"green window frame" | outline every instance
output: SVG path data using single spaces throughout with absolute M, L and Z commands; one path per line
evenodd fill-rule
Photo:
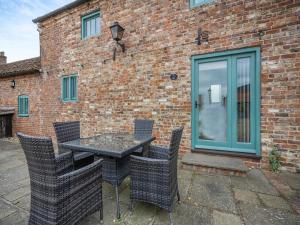
M 190 8 L 192 8 L 200 6 L 206 4 L 208 4 L 214 1 L 212 0 L 190 0 Z
M 61 79 L 61 97 L 64 103 L 65 102 L 77 102 L 78 100 L 78 95 L 77 74 L 73 74 L 75 75 L 63 76 Z
M 82 17 L 81 21 L 82 27 L 82 35 L 81 33 L 82 39 L 87 39 L 87 38 L 100 35 L 101 31 L 101 20 L 100 13 L 101 12 L 97 11 L 88 14 Z
M 260 109 L 261 105 L 260 100 L 261 96 L 260 91 L 261 86 L 260 79 L 260 70 L 261 58 L 260 47 L 248 47 L 250 48 L 245 48 L 220 52 L 211 53 L 200 55 L 191 56 L 192 84 L 192 90 L 191 99 L 193 104 L 196 101 L 198 88 L 197 77 L 198 72 L 197 70 L 199 62 L 217 61 L 222 59 L 227 58 L 230 66 L 228 67 L 229 73 L 233 75 L 232 80 L 228 75 L 228 84 L 230 89 L 235 87 L 237 83 L 236 74 L 236 60 L 251 56 L 254 76 L 251 81 L 252 86 L 251 93 L 252 104 L 251 109 L 251 114 L 254 118 L 251 122 L 251 143 L 247 144 L 236 142 L 237 136 L 236 125 L 231 126 L 228 132 L 228 139 L 233 142 L 224 145 L 220 145 L 217 143 L 207 143 L 204 145 L 202 140 L 200 145 L 197 133 L 198 128 L 196 123 L 198 114 L 194 106 L 192 109 L 192 145 L 193 149 L 208 149 L 225 151 L 249 153 L 259 156 L 261 155 L 261 151 L 260 116 Z M 237 114 L 235 110 L 237 102 L 237 97 L 236 92 L 233 92 L 231 100 L 232 104 L 229 103 L 228 114 L 233 115 L 228 117 L 229 124 L 235 124 L 230 121 L 237 121 Z
M 21 117 L 28 117 L 29 115 L 29 97 L 26 95 L 22 95 L 18 96 L 18 116 Z

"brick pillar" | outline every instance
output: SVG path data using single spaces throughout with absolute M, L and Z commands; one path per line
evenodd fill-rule
M 7 58 L 4 53 L 5 52 L 0 52 L 0 66 L 2 64 L 6 64 L 7 62 Z

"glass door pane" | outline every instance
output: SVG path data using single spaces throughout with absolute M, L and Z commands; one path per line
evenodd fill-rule
M 198 138 L 204 141 L 224 143 L 227 141 L 227 93 L 228 89 L 227 80 L 227 59 L 222 61 L 217 61 L 211 62 L 199 63 L 198 86 L 198 97 L 197 101 L 198 107 Z
M 237 85 L 236 89 L 237 99 L 237 140 L 238 142 L 249 143 L 250 141 L 250 131 L 251 133 L 250 125 L 251 127 L 250 121 L 251 117 L 250 110 L 250 98 L 251 94 L 250 73 L 250 57 L 246 57 L 248 58 L 241 58 L 237 59 L 236 63 L 237 69 Z
M 243 54 L 236 56 L 234 56 L 232 61 L 233 63 L 233 92 L 232 110 L 232 120 L 233 134 L 232 147 L 246 149 L 254 149 L 255 145 L 255 119 L 256 121 L 255 114 L 255 60 L 253 54 Z

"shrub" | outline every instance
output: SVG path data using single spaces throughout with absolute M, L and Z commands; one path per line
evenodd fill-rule
M 271 171 L 275 172 L 279 172 L 278 171 L 281 165 L 280 162 L 280 155 L 278 149 L 277 145 L 276 147 L 275 145 L 270 153 L 269 158 L 269 162 L 271 167 Z

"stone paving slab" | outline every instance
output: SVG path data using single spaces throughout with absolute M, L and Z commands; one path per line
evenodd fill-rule
M 191 225 L 211 225 L 212 223 L 212 215 L 211 217 L 212 210 L 208 208 L 204 207 L 198 207 L 185 204 L 181 204 L 179 205 L 177 204 L 174 210 L 173 216 L 173 220 L 175 225 L 186 225 L 184 224 Z M 159 210 L 156 217 L 155 216 L 154 224 L 152 225 L 167 225 L 171 224 L 169 222 L 168 215 L 165 210 Z
M 0 225 L 23 225 L 28 224 L 29 216 L 29 214 L 30 213 L 18 210 L 15 213 L 11 214 L 3 219 L 0 219 Z
M 294 174 L 286 172 L 282 172 L 281 174 L 280 172 L 280 177 L 292 188 L 290 189 L 296 190 L 300 190 L 300 174 L 298 173 L 299 174 Z
M 280 197 L 276 196 L 269 195 L 263 194 L 258 194 L 260 199 L 261 199 L 265 206 L 268 207 L 290 211 L 290 212 L 293 211 L 286 200 Z
M 11 160 L 12 157 L 10 157 L 9 160 L 1 160 L 0 163 L 0 172 L 4 172 L 5 170 L 15 168 L 21 166 L 23 166 L 25 164 L 24 161 L 19 160 L 17 159 L 13 159 Z
M 297 190 L 298 186 L 297 184 L 300 182 L 299 174 L 290 174 L 286 172 L 278 173 L 272 173 L 268 171 L 264 171 L 264 173 L 269 180 L 285 199 L 287 199 L 289 203 L 293 208 L 296 211 L 300 214 L 300 190 Z
M 234 197 L 229 185 L 230 183 L 230 178 L 223 176 L 213 176 L 195 175 L 191 186 L 191 190 L 189 194 L 189 199 L 192 204 L 197 205 L 205 206 L 211 208 L 220 210 L 232 213 L 237 213 Z
M 216 210 L 214 210 L 213 213 L 213 225 L 243 225 L 243 223 L 240 217 L 238 216 L 237 215 L 224 213 Z
M 193 178 L 193 185 L 198 186 L 205 184 L 214 184 L 215 186 L 224 186 L 229 188 L 231 184 L 231 178 L 228 176 L 220 175 L 202 174 L 201 175 L 195 174 Z M 219 187 L 215 187 L 217 188 Z M 221 185 L 218 185 L 219 184 Z
M 247 175 L 247 177 L 231 177 L 231 181 L 234 188 L 235 187 L 241 189 L 253 191 L 255 192 L 267 194 L 279 196 L 279 192 L 274 188 L 261 171 L 257 169 L 252 169 Z
M 23 210 L 29 211 L 30 209 L 30 194 L 28 194 L 24 196 L 14 201 L 13 200 L 13 204 L 20 208 L 25 209 Z
M 3 198 L 4 198 L 9 201 L 12 202 L 16 200 L 25 196 L 26 195 L 30 194 L 30 186 L 22 186 L 24 187 L 20 187 L 20 188 L 10 192 L 9 194 L 3 196 Z
M 241 201 L 245 203 L 260 205 L 261 204 L 259 199 L 256 193 L 251 191 L 241 189 L 233 188 L 234 194 L 234 196 L 237 201 Z
M 0 147 L 1 151 L 13 150 L 13 151 L 17 150 L 20 146 L 18 143 L 14 143 L 5 141 L 0 141 Z
M 8 162 L 16 157 L 22 157 L 17 155 L 20 155 L 18 154 L 22 155 L 19 152 L 12 150 L 10 150 L 2 151 L 0 147 L 1 152 L 0 157 L 0 159 L 1 163 Z
M 5 170 L 5 172 L 1 173 L 0 174 L 0 180 L 13 182 L 17 182 L 27 177 L 28 177 L 28 170 L 27 166 L 23 165 L 25 166 L 17 167 Z
M 14 206 L 11 204 L 10 204 L 6 201 L 0 198 L 0 219 L 2 219 L 10 215 L 11 214 L 15 213 L 18 209 Z
M 185 201 L 187 199 L 189 190 L 191 186 L 191 184 L 193 173 L 190 172 L 192 171 L 183 170 L 179 170 L 178 173 L 178 184 L 180 192 L 181 201 Z
M 265 208 L 255 205 L 240 203 L 239 204 L 239 208 L 241 209 L 242 217 L 244 218 L 245 224 L 246 225 L 300 225 L 300 216 L 295 214 L 289 213 L 289 212 L 271 208 Z
M 126 222 L 126 224 L 139 224 L 144 225 L 153 224 L 154 218 L 158 209 L 158 208 L 148 203 L 136 202 L 135 204 L 134 202 L 133 210 L 132 212 L 128 211 L 127 214 L 126 218 L 124 219 Z

